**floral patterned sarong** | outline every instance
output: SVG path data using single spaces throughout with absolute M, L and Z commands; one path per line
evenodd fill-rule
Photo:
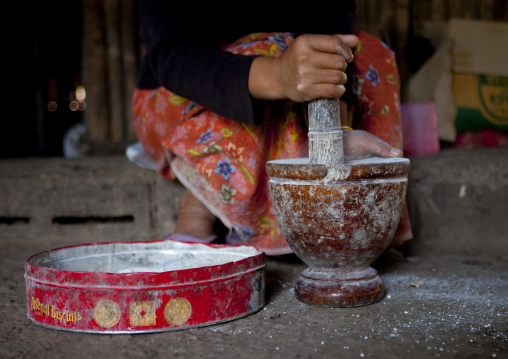
M 259 126 L 242 123 L 221 116 L 191 101 L 160 87 L 152 90 L 136 90 L 133 97 L 133 107 L 136 131 L 147 154 L 157 163 L 159 173 L 170 180 L 177 178 L 188 189 L 227 227 L 234 230 L 244 242 L 258 247 L 270 255 L 279 255 L 291 252 L 282 235 L 276 220 L 268 187 L 268 178 L 264 166 L 268 160 L 308 157 L 308 130 L 304 104 L 287 101 L 265 101 L 265 121 Z M 374 37 L 358 32 L 360 43 L 355 52 L 355 96 L 357 101 L 350 109 L 354 115 L 349 124 L 355 129 L 366 130 L 393 146 L 402 149 L 402 138 L 399 107 L 399 76 L 393 52 Z M 259 33 L 246 36 L 223 48 L 227 51 L 243 55 L 279 56 L 287 47 L 291 33 Z M 411 231 L 405 207 L 394 242 L 411 238 Z

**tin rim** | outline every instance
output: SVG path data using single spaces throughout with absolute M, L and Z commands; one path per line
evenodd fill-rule
M 266 266 L 265 253 L 255 247 L 246 245 L 237 245 L 233 246 L 216 244 L 192 243 L 184 243 L 168 239 L 150 241 L 114 242 L 91 243 L 65 246 L 40 252 L 29 257 L 25 263 L 25 278 L 29 281 L 42 285 L 74 289 L 80 289 L 86 287 L 95 286 L 115 290 L 166 289 L 176 287 L 181 287 L 205 284 L 210 281 L 227 278 L 257 270 Z M 117 273 L 105 271 L 73 270 L 62 270 L 35 263 L 38 258 L 45 255 L 51 256 L 52 254 L 73 249 L 88 247 L 120 246 L 166 244 L 166 243 L 176 245 L 175 251 L 184 251 L 186 247 L 202 248 L 203 252 L 223 249 L 225 253 L 233 248 L 250 248 L 255 255 L 238 255 L 239 259 L 235 261 L 233 260 L 210 266 L 204 266 L 164 271 L 143 271 L 124 273 Z M 112 255 L 119 255 L 118 251 Z M 139 285 L 144 282 L 144 286 Z

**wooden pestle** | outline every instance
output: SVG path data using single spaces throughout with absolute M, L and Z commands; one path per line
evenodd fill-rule
M 327 167 L 337 165 L 344 164 L 343 132 L 341 127 L 339 99 L 325 98 L 321 98 L 308 102 L 309 130 L 308 134 L 309 138 L 309 158 L 311 164 L 322 164 Z

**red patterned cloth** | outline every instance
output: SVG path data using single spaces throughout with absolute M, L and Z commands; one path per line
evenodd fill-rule
M 264 166 L 268 160 L 308 157 L 308 130 L 304 104 L 287 101 L 267 101 L 264 108 L 265 120 L 262 125 L 256 126 L 231 120 L 210 111 L 161 87 L 153 90 L 136 90 L 133 97 L 133 107 L 136 130 L 146 152 L 158 165 L 158 172 L 170 180 L 177 178 L 229 228 L 234 229 L 246 243 L 256 246 L 270 255 L 286 254 L 291 252 L 282 235 L 276 220 L 268 187 L 268 178 Z M 359 32 L 360 44 L 357 49 L 355 59 L 357 71 L 355 93 L 357 100 L 354 109 L 353 127 L 369 131 L 395 147 L 402 149 L 402 138 L 399 105 L 399 79 L 394 54 L 378 40 Z M 226 51 L 244 55 L 279 56 L 286 49 L 291 33 L 259 33 L 243 37 L 236 42 L 225 47 Z M 406 209 L 403 215 L 395 240 L 412 238 Z

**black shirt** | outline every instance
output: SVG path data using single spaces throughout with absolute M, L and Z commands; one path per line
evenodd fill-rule
M 259 124 L 263 119 L 256 114 L 256 100 L 252 98 L 248 90 L 248 80 L 250 68 L 254 56 L 237 55 L 222 51 L 220 47 L 235 41 L 243 36 L 257 32 L 292 32 L 295 37 L 303 33 L 322 34 L 352 34 L 355 28 L 355 2 L 348 0 L 337 0 L 328 2 L 324 5 L 317 2 L 295 4 L 291 7 L 279 6 L 276 2 L 260 1 L 236 7 L 222 5 L 211 1 L 199 6 L 190 2 L 180 1 L 176 2 L 161 0 L 138 0 L 143 42 L 146 52 L 137 86 L 141 89 L 153 89 L 162 86 L 178 95 L 189 99 L 223 116 L 244 122 Z

